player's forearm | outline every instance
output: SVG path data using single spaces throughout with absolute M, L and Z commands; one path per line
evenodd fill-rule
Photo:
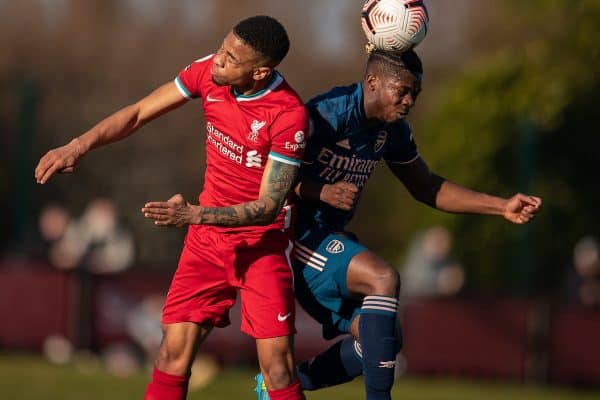
M 262 198 L 255 201 L 235 205 L 227 207 L 209 207 L 197 206 L 193 223 L 198 224 L 204 224 L 233 227 L 241 226 L 266 225 L 273 223 L 281 209 L 271 198 Z
M 320 183 L 307 179 L 303 179 L 299 181 L 295 188 L 295 193 L 302 199 L 306 201 L 313 202 L 319 202 L 321 199 L 321 194 L 324 184 Z
M 441 185 L 435 198 L 435 207 L 440 210 L 452 213 L 467 213 L 493 215 L 502 215 L 506 206 L 507 200 L 499 197 L 471 190 L 449 181 L 445 180 Z
M 88 131 L 75 139 L 79 146 L 82 155 L 94 148 L 120 140 L 130 135 L 142 126 L 143 122 L 139 117 L 139 107 L 135 104 L 123 108 L 100 122 Z
M 195 223 L 235 227 L 236 226 L 267 225 L 274 222 L 282 208 L 293 184 L 296 180 L 298 170 L 297 166 L 272 160 L 269 160 L 263 176 L 259 193 L 260 197 L 256 200 L 227 207 L 207 207 L 199 206 Z

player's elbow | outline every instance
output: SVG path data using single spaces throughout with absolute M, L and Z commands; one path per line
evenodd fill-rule
M 280 209 L 273 207 L 274 208 L 269 208 L 265 213 L 261 221 L 260 220 L 260 225 L 269 225 L 275 222 L 279 214 Z
M 429 179 L 425 185 L 420 186 L 416 189 L 411 191 L 411 194 L 416 200 L 433 208 L 438 208 L 439 198 L 441 190 L 444 180 L 445 179 L 435 174 L 431 174 Z
M 250 220 L 252 220 L 252 224 L 256 225 L 265 226 L 274 223 L 278 216 L 281 209 L 281 205 L 273 199 L 267 196 L 266 196 L 251 204 L 252 205 L 245 210 L 246 215 L 250 215 Z
M 411 192 L 412 197 L 416 200 L 420 202 L 433 208 L 437 208 L 436 205 L 436 193 L 435 193 L 428 191 L 423 191 L 421 192 Z

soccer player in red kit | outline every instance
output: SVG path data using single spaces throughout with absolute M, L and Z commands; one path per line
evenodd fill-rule
M 108 117 L 70 143 L 52 150 L 42 157 L 35 171 L 36 180 L 43 185 L 55 172 L 72 172 L 77 161 L 91 149 L 125 138 L 153 119 L 182 105 L 190 99 L 201 98 L 206 121 L 206 170 L 203 190 L 199 197 L 199 205 L 191 205 L 179 194 L 164 202 L 149 202 L 141 210 L 159 226 L 189 226 L 179 264 L 172 281 L 163 310 L 163 338 L 150 383 L 145 394 L 145 400 L 185 400 L 191 367 L 197 349 L 213 328 L 229 325 L 228 313 L 240 292 L 242 319 L 241 330 L 256 339 L 259 362 L 271 399 L 304 399 L 294 370 L 293 343 L 295 309 L 289 254 L 291 246 L 284 231 L 289 224 L 292 205 L 287 203 L 288 192 L 294 183 L 305 146 L 307 115 L 300 98 L 275 69 L 289 49 L 289 41 L 283 25 L 271 17 L 257 16 L 240 21 L 225 38 L 217 53 L 195 61 L 178 74 L 175 80 L 160 87 L 148 96 Z

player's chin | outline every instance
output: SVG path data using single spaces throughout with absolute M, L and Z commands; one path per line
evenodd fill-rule
M 219 86 L 223 86 L 227 85 L 227 82 L 223 79 L 217 76 L 214 73 L 210 75 L 213 82 L 214 83 Z
M 407 112 L 398 112 L 396 113 L 390 114 L 386 120 L 387 123 L 394 123 L 399 121 L 405 118 L 408 114 Z

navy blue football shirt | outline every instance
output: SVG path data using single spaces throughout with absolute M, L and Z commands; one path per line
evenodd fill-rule
M 380 159 L 393 163 L 410 163 L 418 157 L 417 147 L 413 139 L 410 127 L 404 119 L 393 123 L 373 125 L 368 123 L 364 114 L 362 84 L 356 83 L 350 86 L 334 88 L 330 91 L 314 98 L 306 104 L 309 114 L 311 126 L 304 161 L 300 169 L 300 177 L 309 179 L 316 182 L 331 184 L 342 180 L 355 184 L 359 190 L 358 197 Z M 330 229 L 342 231 L 354 214 L 354 209 L 350 211 L 339 210 L 324 203 L 314 203 L 298 201 L 299 223 L 314 221 Z

